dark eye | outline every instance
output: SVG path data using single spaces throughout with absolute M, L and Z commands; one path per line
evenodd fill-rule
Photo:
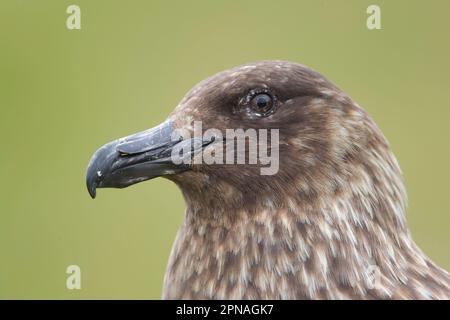
M 252 108 L 256 111 L 260 113 L 265 114 L 269 112 L 273 108 L 274 104 L 273 98 L 268 94 L 266 93 L 261 93 L 256 95 L 251 99 L 250 103 Z

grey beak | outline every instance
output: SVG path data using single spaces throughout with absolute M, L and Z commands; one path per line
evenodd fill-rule
M 173 141 L 173 136 L 174 130 L 172 122 L 168 120 L 157 127 L 113 141 L 103 146 L 96 151 L 92 157 L 87 169 L 86 180 L 87 188 L 92 198 L 95 198 L 97 188 L 124 188 L 134 184 L 160 176 L 164 176 L 178 173 L 189 169 L 191 165 L 183 163 L 174 163 L 171 156 L 174 146 L 178 145 L 179 149 L 183 145 L 188 144 L 192 152 L 190 156 L 209 143 L 195 143 L 195 139 L 187 139 L 178 138 Z

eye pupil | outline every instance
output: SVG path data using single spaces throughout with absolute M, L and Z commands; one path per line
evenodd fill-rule
M 271 110 L 271 109 L 273 105 L 273 101 L 272 97 L 268 94 L 264 93 L 263 93 L 256 95 L 252 100 L 252 104 L 254 109 L 259 112 L 265 113 Z
M 259 95 L 257 98 L 257 99 L 256 103 L 259 108 L 263 108 L 267 106 L 268 103 L 270 98 L 266 95 Z

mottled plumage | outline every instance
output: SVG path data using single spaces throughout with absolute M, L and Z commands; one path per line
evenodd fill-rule
M 201 82 L 189 92 L 169 117 L 175 128 L 192 129 L 192 121 L 202 121 L 204 129 L 251 128 L 278 128 L 280 132 L 280 171 L 274 176 L 260 176 L 259 165 L 193 165 L 187 170 L 164 176 L 175 182 L 182 190 L 186 203 L 185 219 L 175 240 L 164 281 L 163 298 L 177 299 L 450 299 L 450 276 L 422 253 L 412 239 L 405 221 L 406 194 L 399 166 L 384 136 L 370 117 L 349 97 L 321 75 L 302 65 L 281 61 L 261 61 L 225 71 Z M 278 99 L 277 111 L 266 117 L 255 118 L 241 110 L 240 101 L 250 90 L 269 89 Z

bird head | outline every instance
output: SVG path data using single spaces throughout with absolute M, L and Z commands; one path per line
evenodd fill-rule
M 390 191 L 402 196 L 403 188 L 399 181 L 400 171 L 383 135 L 367 114 L 342 91 L 320 74 L 300 64 L 282 61 L 262 61 L 237 67 L 217 74 L 201 82 L 188 92 L 164 123 L 152 129 L 110 142 L 96 151 L 92 158 L 87 171 L 87 185 L 90 195 L 95 198 L 96 188 L 121 188 L 160 176 L 166 177 L 180 186 L 187 202 L 199 210 L 211 208 L 222 209 L 235 209 L 244 206 L 255 209 L 259 206 L 276 207 L 303 205 L 311 206 L 354 193 L 370 193 L 375 186 L 381 188 L 393 181 Z M 244 148 L 237 148 L 238 142 L 237 132 L 244 133 Z M 196 131 L 196 124 L 202 128 Z M 386 183 L 384 175 L 389 176 Z

